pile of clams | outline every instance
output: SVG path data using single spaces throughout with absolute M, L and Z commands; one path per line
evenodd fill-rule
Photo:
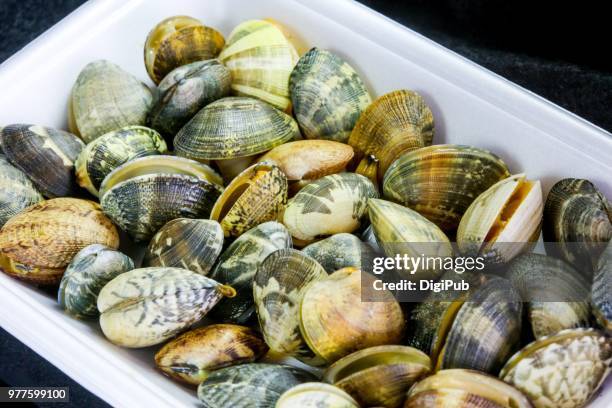
M 58 305 L 72 318 L 97 322 L 107 340 L 122 348 L 155 348 L 152 362 L 161 374 L 190 388 L 204 407 L 284 408 L 435 407 L 579 408 L 589 403 L 610 372 L 612 361 L 612 205 L 601 189 L 610 192 L 610 180 L 560 179 L 558 174 L 529 174 L 529 169 L 511 168 L 496 152 L 477 146 L 443 144 L 436 138 L 432 99 L 407 88 L 375 95 L 357 66 L 334 49 L 303 49 L 289 29 L 272 20 L 245 20 L 226 35 L 191 16 L 174 16 L 159 22 L 143 40 L 147 83 L 112 62 L 103 59 L 86 64 L 75 78 L 67 105 L 68 131 L 37 124 L 7 124 L 0 128 L 0 270 L 10 276 L 57 292 Z M 396 285 L 375 289 L 381 278 L 373 268 L 376 261 L 424 257 L 449 260 L 482 259 L 483 269 L 465 271 L 435 263 L 407 269 L 386 266 L 392 283 L 447 282 L 469 284 L 452 296 L 430 290 L 421 299 L 404 302 Z

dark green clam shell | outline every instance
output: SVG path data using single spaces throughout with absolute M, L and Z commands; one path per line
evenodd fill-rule
M 43 200 L 42 196 L 30 180 L 22 171 L 10 164 L 4 155 L 0 154 L 0 228 L 12 217 L 30 206 Z
M 345 267 L 355 267 L 362 270 L 362 265 L 371 265 L 374 254 L 374 250 L 367 244 L 363 242 L 356 236 L 348 233 L 339 233 L 322 240 L 309 245 L 302 249 L 303 252 L 314 259 L 330 274 Z

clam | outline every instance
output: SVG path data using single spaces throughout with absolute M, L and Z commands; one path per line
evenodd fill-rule
M 209 278 L 181 268 L 161 267 L 138 268 L 121 274 L 109 282 L 99 293 L 97 304 L 100 315 L 100 325 L 105 336 L 113 343 L 121 346 L 134 348 L 151 346 L 165 341 L 204 317 L 209 310 L 216 305 L 223 296 L 231 297 L 235 295 L 233 288 L 221 284 Z
M 61 307 L 72 316 L 79 318 L 92 318 L 98 316 L 97 301 L 100 290 L 110 281 L 120 274 L 134 269 L 134 264 L 131 258 L 121 252 L 100 244 L 93 244 L 84 248 L 77 253 L 67 267 L 59 285 L 58 300 Z
M 91 201 L 73 198 L 58 198 L 41 202 L 29 207 L 9 220 L 0 231 L 0 268 L 7 274 L 33 283 L 44 284 L 57 284 L 69 263 L 80 250 L 92 244 L 102 244 L 115 249 L 119 246 L 119 238 L 117 230 L 110 220 L 103 214 L 98 204 Z
M 223 408 L 227 407 L 240 408 L 266 408 L 273 407 L 282 394 L 289 389 L 301 383 L 315 380 L 313 376 L 304 370 L 284 365 L 257 363 L 251 363 L 223 368 L 212 372 L 206 380 L 200 384 L 197 391 L 198 397 L 203 406 L 209 408 Z
M 289 83 L 291 99 L 295 116 L 305 137 L 309 139 L 321 139 L 332 140 L 345 143 L 359 118 L 371 102 L 371 97 L 365 85 L 355 70 L 339 56 L 329 51 L 317 48 L 313 48 L 299 59 L 291 74 Z
M 253 362 L 261 357 L 268 349 L 260 334 L 252 329 L 244 326 L 225 324 L 215 324 L 191 330 L 170 341 L 155 354 L 155 365 L 165 374 L 176 380 L 197 386 L 208 378 L 211 372 L 224 367 Z
M 405 323 L 400 305 L 389 292 L 385 291 L 378 295 L 385 297 L 376 302 L 362 301 L 362 273 L 359 269 L 348 267 L 335 272 L 324 279 L 315 281 L 309 285 L 303 297 L 300 308 L 300 327 L 302 336 L 311 350 L 329 364 L 355 351 L 373 346 L 399 343 L 405 330 Z
M 77 183 L 82 187 L 87 189 L 91 194 L 98 196 L 98 190 L 105 177 L 114 169 L 127 162 L 136 158 L 167 153 L 167 145 L 161 136 L 155 130 L 141 126 L 128 126 L 123 128 L 107 133 L 90 142 L 81 152 L 75 162 Z
M 0 154 L 0 229 L 5 222 L 31 205 L 35 204 L 43 200 L 42 196 L 27 176 L 22 171 L 10 164 L 4 155 Z
M 255 164 L 242 172 L 230 183 L 219 197 L 211 211 L 210 218 L 219 222 L 226 236 L 238 236 L 261 223 L 279 219 L 287 199 L 287 180 L 283 172 L 276 166 L 266 162 Z
M 544 210 L 544 220 L 543 233 L 545 242 L 554 243 L 547 246 L 547 251 L 561 257 L 578 269 L 590 272 L 596 269 L 597 260 L 601 252 L 612 238 L 612 206 L 605 196 L 588 180 L 567 178 L 559 181 L 551 189 L 547 197 Z
M 308 349 L 300 333 L 299 322 L 300 304 L 309 283 L 323 279 L 328 276 L 323 267 L 310 257 L 295 249 L 280 249 L 270 254 L 259 266 L 253 280 L 253 296 L 261 330 L 272 354 L 280 356 L 296 356 L 309 358 L 312 353 Z
M 218 307 L 212 311 L 212 316 L 218 320 L 239 323 L 246 323 L 255 313 L 252 285 L 254 275 L 265 258 L 274 251 L 292 247 L 291 237 L 285 227 L 277 222 L 271 221 L 260 224 L 241 235 L 221 254 L 214 269 L 210 272 L 210 277 L 222 283 L 232 286 L 238 293 L 233 299 L 226 298 L 221 301 Z
M 427 375 L 431 369 L 431 362 L 428 356 L 422 352 L 411 347 L 396 345 L 382 345 L 361 350 L 344 357 L 330 366 L 323 375 L 323 380 L 335 385 L 348 393 L 362 406 L 369 406 L 400 407 L 410 386 L 421 378 Z
M 299 242 L 308 243 L 325 236 L 343 232 L 350 233 L 360 227 L 363 217 L 366 213 L 368 200 L 379 197 L 376 188 L 366 177 L 352 173 L 341 173 L 326 176 L 310 183 L 303 188 L 290 200 L 284 213 L 283 222 L 294 238 Z
M 147 72 L 152 80 L 157 84 L 170 72 L 176 68 L 193 62 L 215 58 L 224 46 L 225 41 L 221 33 L 214 29 L 204 25 L 197 19 L 187 16 L 172 16 L 161 21 L 151 30 L 146 39 L 144 50 L 144 59 Z
M 269 161 L 280 167 L 287 177 L 291 191 L 296 192 L 310 182 L 324 176 L 344 171 L 353 156 L 353 149 L 346 144 L 328 140 L 301 140 L 283 144 L 274 148 L 257 160 L 261 161 Z
M 612 335 L 612 240 L 603 252 L 599 261 L 598 270 L 594 277 L 591 295 L 591 299 L 593 312 L 598 322 L 608 335 Z
M 220 60 L 230 69 L 232 77 L 232 90 L 235 94 L 254 97 L 269 103 L 282 110 L 290 111 L 289 86 L 289 77 L 299 57 L 297 51 L 278 26 L 272 22 L 261 20 L 249 20 L 240 24 L 231 32 L 226 45 L 219 56 Z
M 590 309 L 588 301 L 589 293 L 588 284 L 581 274 L 562 260 L 538 254 L 523 254 L 515 259 L 510 265 L 507 271 L 507 275 L 525 303 L 528 302 L 528 314 L 531 327 L 535 338 L 539 338 L 557 333 L 563 329 L 589 326 Z
M 150 89 L 138 79 L 111 62 L 104 60 L 99 60 L 90 63 L 84 67 L 78 76 L 71 93 L 69 107 L 69 130 L 82 138 L 85 143 L 89 143 L 98 137 L 111 131 L 132 125 L 145 125 L 147 114 L 152 102 L 152 95 Z
M 383 182 L 384 198 L 395 201 L 415 210 L 436 224 L 445 232 L 452 233 L 458 226 L 461 218 L 471 203 L 482 193 L 497 182 L 510 176 L 507 166 L 500 158 L 485 150 L 469 146 L 453 145 L 434 145 L 409 152 L 402 155 L 386 171 Z
M 202 108 L 208 104 L 229 94 L 231 79 L 229 71 L 218 60 L 198 61 L 178 67 L 166 75 L 154 92 L 152 106 L 148 116 L 147 123 L 153 128 L 161 132 L 170 144 L 175 135 L 180 129 L 185 124 Z
M 374 256 L 374 250 L 354 235 L 346 233 L 339 233 L 317 242 L 311 244 L 303 248 L 302 252 L 311 257 L 315 260 L 324 268 L 327 273 L 332 273 L 340 269 L 347 267 L 355 267 L 359 269 L 371 264 Z
M 2 143 L 4 153 L 9 162 L 23 172 L 43 195 L 50 198 L 72 195 L 76 194 L 77 190 L 74 173 L 74 162 L 85 145 L 77 137 L 70 133 L 43 126 L 20 124 L 12 124 L 4 127 L 1 132 Z
M 500 378 L 518 389 L 528 396 L 536 408 L 552 407 L 578 408 L 583 406 L 595 392 L 609 373 L 612 360 L 612 340 L 596 330 L 588 329 L 571 329 L 562 331 L 552 336 L 541 338 L 525 347 L 510 358 L 500 373 Z
M 293 387 L 283 393 L 276 403 L 275 408 L 359 408 L 358 403 L 348 394 L 339 388 L 325 383 L 311 382 L 307 382 Z
M 207 166 L 184 158 L 160 155 L 140 158 L 128 162 L 118 167 L 105 177 L 100 188 L 100 202 L 105 213 L 121 228 L 138 241 L 148 240 L 164 225 L 170 220 L 178 218 L 205 218 L 209 215 L 214 202 L 222 190 L 220 176 Z
M 422 97 L 415 92 L 408 90 L 398 90 L 386 94 L 376 99 L 361 115 L 350 135 L 348 142 L 355 150 L 355 163 L 358 163 L 356 172 L 369 178 L 376 184 L 382 179 L 390 165 L 402 154 L 417 149 L 431 145 L 434 133 L 434 124 L 432 112 Z
M 180 218 L 169 221 L 152 238 L 145 253 L 143 266 L 157 266 L 178 267 L 189 270 L 206 276 L 214 264 L 223 247 L 223 230 L 217 221 L 209 220 Z
M 463 369 L 449 369 L 438 371 L 435 375 L 428 377 L 414 385 L 409 391 L 404 408 L 432 408 L 441 407 L 474 408 L 480 407 L 493 408 L 532 408 L 533 406 L 527 397 L 517 389 L 494 377 L 476 371 Z
M 543 200 L 540 182 L 527 180 L 522 173 L 499 181 L 477 197 L 468 208 L 462 217 L 457 230 L 457 243 L 460 252 L 470 256 L 481 256 L 493 263 L 506 263 L 521 253 L 529 250 L 532 245 L 539 237 L 541 229 L 543 208 Z

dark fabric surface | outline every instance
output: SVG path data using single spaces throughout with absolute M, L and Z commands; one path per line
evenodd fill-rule
M 520 0 L 509 1 L 493 0 L 418 0 L 404 1 L 360 0 L 365 4 L 464 56 L 558 104 L 612 132 L 612 77 L 611 60 L 607 57 L 609 32 L 603 5 L 593 2 L 583 2 L 566 6 L 543 0 L 537 2 Z M 71 406 L 101 407 L 106 405 L 0 328 L 0 385 L 26 386 L 31 385 L 70 386 Z M 3 61 L 81 4 L 83 0 L 0 0 L 0 7 L 0 61 Z

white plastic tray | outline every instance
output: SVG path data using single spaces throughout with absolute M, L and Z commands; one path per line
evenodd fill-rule
M 151 27 L 167 16 L 181 14 L 193 15 L 228 35 L 232 28 L 245 19 L 271 17 L 287 25 L 308 44 L 328 48 L 342 55 L 360 72 L 376 95 L 400 88 L 413 89 L 424 95 L 435 115 L 436 131 L 434 142 L 471 144 L 489 149 L 502 157 L 514 172 L 524 171 L 532 178 L 541 178 L 546 190 L 560 177 L 586 177 L 597 184 L 608 197 L 612 197 L 612 136 L 601 129 L 355 2 L 343 0 L 91 0 L 0 66 L 0 125 L 19 122 L 66 128 L 66 104 L 71 87 L 80 69 L 93 59 L 107 58 L 143 79 L 147 79 L 142 57 L 145 38 Z M 0 273 L 0 325 L 81 384 L 113 406 L 138 407 L 197 406 L 194 390 L 177 385 L 154 370 L 152 359 L 153 350 L 128 350 L 115 347 L 104 339 L 97 325 L 73 320 L 64 315 L 53 298 Z M 608 381 L 607 389 L 590 406 L 612 407 L 612 382 Z

